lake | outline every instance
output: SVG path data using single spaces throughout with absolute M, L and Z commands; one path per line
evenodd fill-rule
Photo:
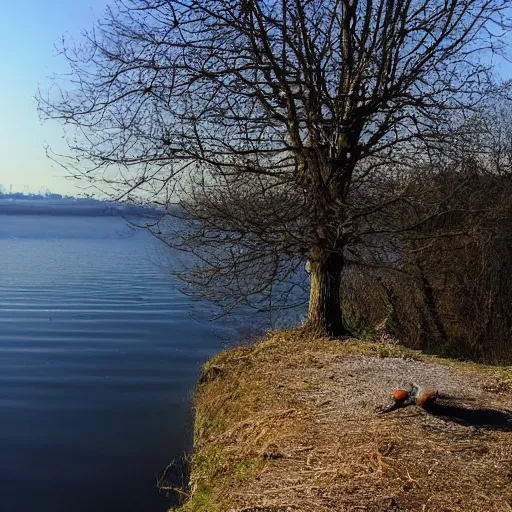
M 0 215 L 0 511 L 5 512 L 91 512 L 157 512 L 166 510 L 166 500 L 155 488 L 155 476 L 172 460 L 190 450 L 192 425 L 190 398 L 201 364 L 221 347 L 221 342 L 201 311 L 192 320 L 189 300 L 177 290 L 177 283 L 171 276 L 160 244 L 146 232 L 132 230 L 119 217 Z

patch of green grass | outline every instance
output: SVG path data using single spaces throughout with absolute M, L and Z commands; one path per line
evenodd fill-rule
M 374 353 L 380 358 L 391 358 L 389 357 L 397 358 L 414 360 L 418 361 L 423 360 L 423 356 L 421 352 L 396 344 L 391 344 L 379 342 L 373 342 L 366 346 L 370 353 Z
M 484 372 L 493 375 L 497 381 L 505 384 L 512 385 L 512 366 L 501 366 L 483 365 L 476 363 L 471 362 L 469 363 L 464 363 L 464 367 L 465 366 L 474 370 Z
M 381 358 L 387 358 L 391 357 L 392 353 L 392 352 L 388 346 L 380 344 L 376 344 L 375 347 L 377 355 Z
M 501 381 L 512 384 L 512 366 L 507 366 L 505 367 L 499 367 L 498 370 L 498 377 Z
M 194 440 L 197 442 L 204 439 L 207 439 L 224 428 L 225 423 L 223 415 L 219 413 L 212 416 L 204 414 L 200 409 L 196 409 L 196 416 L 194 424 Z
M 215 496 L 212 483 L 217 475 L 226 471 L 228 466 L 228 462 L 227 458 L 221 451 L 214 447 L 208 446 L 197 452 L 194 457 L 192 464 L 197 483 L 192 485 L 193 489 L 189 499 L 183 506 L 178 509 L 170 509 L 170 512 L 216 512 L 220 510 L 220 506 L 218 500 Z
M 469 360 L 458 358 L 452 358 L 445 356 L 427 356 L 429 359 L 438 364 L 448 366 L 456 371 L 465 372 L 478 373 L 485 377 L 491 378 L 491 380 L 495 380 L 499 385 L 501 383 L 512 389 L 512 366 L 505 366 L 489 364 L 484 364 Z
M 251 479 L 258 475 L 261 471 L 264 465 L 264 461 L 260 459 L 242 459 L 234 462 L 233 469 L 233 476 L 238 480 L 244 480 Z
M 228 459 L 222 451 L 212 446 L 208 446 L 198 452 L 193 460 L 193 466 L 196 473 L 201 474 L 204 480 L 209 481 L 213 479 L 218 473 L 223 473 L 228 465 Z
M 219 512 L 220 509 L 214 497 L 213 488 L 209 485 L 200 482 L 195 489 L 189 501 L 178 509 L 170 509 L 169 512 Z

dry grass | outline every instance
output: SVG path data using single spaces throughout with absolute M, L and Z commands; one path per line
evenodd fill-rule
M 410 381 L 437 388 L 449 397 L 445 402 L 463 409 L 492 408 L 498 410 L 512 409 L 512 372 L 506 368 L 493 368 L 429 358 L 389 343 L 372 343 L 353 340 L 339 341 L 315 338 L 300 330 L 276 333 L 252 348 L 238 348 L 219 354 L 206 365 L 196 396 L 195 452 L 192 462 L 191 499 L 182 508 L 182 512 L 379 511 L 512 511 L 512 431 L 504 425 L 492 429 L 482 425 L 467 426 L 413 407 L 383 415 L 375 413 L 378 408 L 386 405 L 394 388 Z

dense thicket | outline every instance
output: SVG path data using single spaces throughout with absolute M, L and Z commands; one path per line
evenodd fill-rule
M 431 188 L 433 197 L 426 196 L 423 202 L 437 201 L 436 193 L 446 197 L 446 190 L 450 190 L 450 198 L 442 203 L 443 213 L 415 229 L 406 232 L 396 244 L 395 258 L 378 261 L 373 257 L 374 266 L 361 261 L 355 262 L 342 277 L 345 290 L 345 320 L 357 333 L 385 331 L 409 346 L 435 352 L 471 358 L 487 362 L 512 362 L 512 176 L 471 159 L 443 169 L 423 174 L 423 178 L 435 183 L 436 187 Z

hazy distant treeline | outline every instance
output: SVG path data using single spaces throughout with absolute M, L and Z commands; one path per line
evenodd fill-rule
M 25 196 L 21 194 L 0 194 L 0 214 L 29 214 L 52 215 L 93 216 L 140 216 L 154 218 L 158 217 L 160 213 L 158 209 L 152 207 L 103 201 L 85 198 L 67 198 L 54 194 L 45 197 L 33 195 L 29 196 Z
M 67 196 L 63 196 L 59 194 L 48 192 L 41 194 L 28 193 L 28 194 L 20 192 L 6 192 L 0 184 L 0 199 L 11 199 L 34 200 L 85 200 L 83 199 L 77 199 Z M 89 199 L 85 199 L 86 201 Z

